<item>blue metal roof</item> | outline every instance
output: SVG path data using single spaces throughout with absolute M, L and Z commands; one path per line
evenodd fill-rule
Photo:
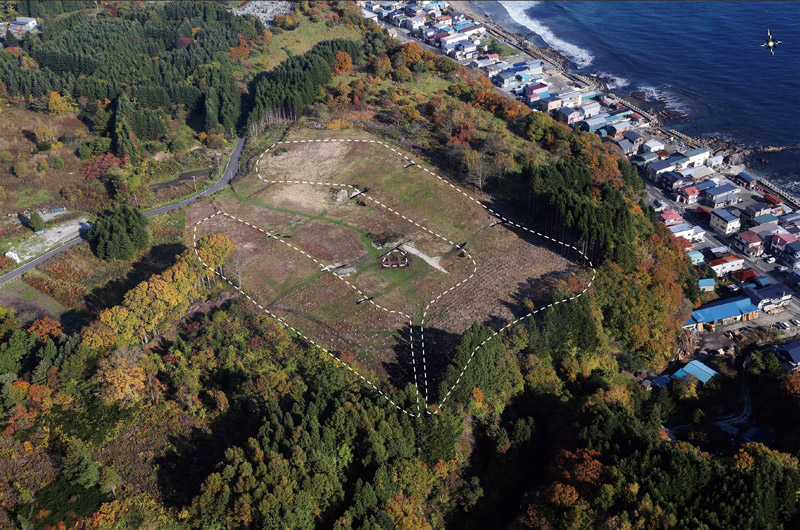
M 692 312 L 692 318 L 690 322 L 699 323 L 707 323 L 759 311 L 758 307 L 752 304 L 749 298 L 743 296 L 707 304 Z
M 716 215 L 725 221 L 729 223 L 739 219 L 726 209 L 722 208 L 719 208 L 712 211 L 712 214 Z
M 709 180 L 696 184 L 697 189 L 701 191 L 704 190 L 712 188 L 714 188 L 716 185 L 715 181 Z
M 663 375 L 656 378 L 652 381 L 652 384 L 657 387 L 661 387 L 666 386 L 669 382 L 671 378 L 667 375 Z
M 749 183 L 756 182 L 757 178 L 748 173 L 743 171 L 743 172 L 738 173 L 738 177 L 743 181 L 749 184 Z
M 704 279 L 700 279 L 698 283 L 700 287 L 708 287 L 715 286 L 716 283 L 714 278 L 706 278 Z
M 705 383 L 713 377 L 713 376 L 718 375 L 717 372 L 699 361 L 694 360 L 690 362 L 673 374 L 673 377 L 684 378 L 690 375 L 695 377 L 703 383 Z
M 771 280 L 768 277 L 764 276 L 757 276 L 753 278 L 753 280 L 759 287 L 763 287 L 768 286 L 772 284 Z

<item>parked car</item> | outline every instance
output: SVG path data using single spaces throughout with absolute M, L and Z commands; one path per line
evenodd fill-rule
M 779 271 L 784 272 L 788 271 L 790 269 L 786 266 L 779 266 L 778 269 Z
M 770 264 L 775 263 L 776 259 L 776 258 L 771 256 L 765 259 L 766 264 L 767 263 Z
M 791 329 L 790 328 L 791 326 L 786 322 L 785 321 L 780 323 L 782 328 L 785 330 Z

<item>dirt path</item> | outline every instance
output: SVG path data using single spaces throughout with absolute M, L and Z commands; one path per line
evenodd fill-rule
M 450 273 L 440 265 L 441 257 L 431 257 L 425 254 L 416 248 L 410 243 L 403 243 L 399 248 L 405 251 L 418 257 L 424 261 L 429 265 L 434 268 L 446 274 Z

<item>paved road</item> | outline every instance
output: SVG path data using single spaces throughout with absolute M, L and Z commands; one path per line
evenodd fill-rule
M 209 188 L 198 194 L 182 201 L 164 206 L 145 212 L 146 218 L 172 211 L 186 206 L 202 198 L 213 194 L 231 184 L 238 173 L 239 159 L 244 147 L 245 137 L 240 137 L 237 141 L 222 176 Z M 0 285 L 19 277 L 29 271 L 53 257 L 85 241 L 84 236 L 79 236 L 21 266 L 16 269 L 0 276 Z

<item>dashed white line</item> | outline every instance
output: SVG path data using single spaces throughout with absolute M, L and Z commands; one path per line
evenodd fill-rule
M 471 352 L 456 381 L 450 388 L 433 414 L 437 414 L 460 381 L 477 351 L 490 340 L 511 326 L 559 303 L 575 299 L 588 291 L 596 276 L 595 269 L 585 253 L 574 245 L 566 243 L 510 220 L 505 217 L 434 172 L 417 164 L 413 160 L 394 148 L 379 140 L 369 140 L 369 143 L 377 143 L 399 155 L 405 160 L 420 168 L 480 206 L 503 223 L 528 232 L 544 239 L 569 247 L 584 258 L 592 271 L 592 277 L 585 288 L 579 293 L 563 300 L 553 303 L 507 323 L 483 341 Z M 428 390 L 427 369 L 425 354 L 424 323 L 430 306 L 444 295 L 459 287 L 471 279 L 477 273 L 477 265 L 468 251 L 461 249 L 474 265 L 471 275 L 428 302 L 423 311 L 421 325 L 421 351 L 425 392 L 424 399 L 427 405 Z M 388 206 L 362 192 L 362 196 L 425 231 L 457 247 L 453 241 L 423 226 Z M 359 191 L 354 186 L 346 184 L 283 180 L 269 180 L 261 177 L 258 165 L 256 163 L 256 173 L 259 179 L 268 183 L 309 184 L 347 187 Z M 297 140 L 278 142 L 272 145 L 261 154 L 259 161 L 271 149 L 280 144 L 313 142 L 318 140 Z M 413 332 L 411 346 L 415 386 L 419 397 L 415 359 L 413 351 Z M 348 139 L 322 139 L 323 142 L 351 142 L 360 140 Z M 394 404 L 397 408 L 410 415 L 414 414 Z M 360 291 L 347 281 L 340 277 L 344 281 L 362 295 Z M 382 307 L 370 300 L 374 305 L 387 311 L 395 312 Z M 291 246 L 310 258 L 315 259 L 295 247 Z M 352 370 L 348 365 L 337 358 L 343 364 Z M 431 414 L 432 412 L 426 408 L 426 413 Z M 417 403 L 419 417 L 419 403 Z

